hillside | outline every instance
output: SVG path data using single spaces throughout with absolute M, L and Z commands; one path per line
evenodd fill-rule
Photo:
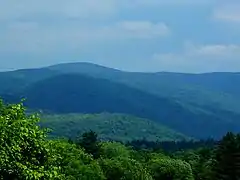
M 5 72 L 0 72 L 0 85 L 1 83 L 0 89 L 0 93 L 3 94 L 7 93 L 9 94 L 13 94 L 17 93 L 21 91 L 25 88 L 32 83 L 51 77 L 52 77 L 56 75 L 61 74 L 61 72 L 56 71 L 45 68 L 41 68 L 37 69 L 25 69 L 13 71 Z
M 149 120 L 139 118 L 132 116 L 121 114 L 116 114 L 102 113 L 100 114 L 74 114 L 52 115 L 46 115 L 42 116 L 42 120 L 40 123 L 41 126 L 51 128 L 53 131 L 50 133 L 51 137 L 61 137 L 76 138 L 80 134 L 87 131 L 92 130 L 98 133 L 100 139 L 105 140 L 129 141 L 138 139 L 142 139 L 146 138 L 150 141 L 154 141 L 158 140 L 161 141 L 165 141 L 188 140 L 189 138 L 180 133 L 179 133 L 164 126 Z
M 27 103 L 28 107 L 34 110 L 41 109 L 46 112 L 57 113 L 98 113 L 105 112 L 130 114 L 138 117 L 147 118 L 163 124 L 182 133 L 200 138 L 213 137 L 217 137 L 221 136 L 227 131 L 239 132 L 240 128 L 240 99 L 237 91 L 240 90 L 239 73 L 215 73 L 201 74 L 163 73 L 135 73 L 125 72 L 88 63 L 71 63 L 69 64 L 61 64 L 44 68 L 36 69 L 26 69 L 0 73 L 0 83 L 5 85 L 0 86 L 0 95 L 10 102 L 18 102 L 21 97 L 27 97 Z
M 152 94 L 161 97 L 172 98 L 193 108 L 196 106 L 200 107 L 205 110 L 212 109 L 221 109 L 225 111 L 232 111 L 236 113 L 240 113 L 240 96 L 238 92 L 240 92 L 240 73 L 215 73 L 195 74 L 173 73 L 168 73 L 164 72 L 158 73 L 134 73 L 121 71 L 89 63 L 70 63 L 66 64 L 60 64 L 44 68 L 36 69 L 26 69 L 8 72 L 0 72 L 0 83 L 5 85 L 0 87 L 0 94 L 15 92 L 33 82 L 60 74 L 77 73 L 94 77 L 99 78 L 107 79 L 114 82 L 122 83 L 126 85 Z
M 240 73 L 213 73 L 195 74 L 173 73 L 162 72 L 158 73 L 135 73 L 120 71 L 114 69 L 108 68 L 93 64 L 87 63 L 71 63 L 67 64 L 59 64 L 48 68 L 52 70 L 57 71 L 64 73 L 79 73 L 84 74 L 95 77 L 108 79 L 112 81 L 123 83 L 127 85 L 153 94 L 162 97 L 173 98 L 194 107 L 195 105 L 202 106 L 209 108 L 218 108 L 229 111 L 240 113 L 240 96 L 238 92 L 240 92 Z
M 198 138 L 218 137 L 230 130 L 234 132 L 239 131 L 240 128 L 238 120 L 240 116 L 236 114 L 218 110 L 211 111 L 205 110 L 200 107 L 195 106 L 194 108 L 183 103 L 177 102 L 168 98 L 162 98 L 122 84 L 103 79 L 94 78 L 78 74 L 63 74 L 38 81 L 26 87 L 18 96 L 23 97 L 27 99 L 26 104 L 30 109 L 36 110 L 40 109 L 46 112 L 61 114 L 70 113 L 100 113 L 104 112 L 115 113 L 121 113 L 128 114 L 147 119 L 153 120 L 184 134 Z

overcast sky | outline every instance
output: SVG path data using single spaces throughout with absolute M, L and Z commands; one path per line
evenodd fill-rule
M 66 62 L 90 62 L 120 69 L 131 71 L 164 71 L 187 72 L 232 71 L 240 71 L 240 0 L 0 0 L 0 71 L 21 68 L 41 67 L 42 66 Z

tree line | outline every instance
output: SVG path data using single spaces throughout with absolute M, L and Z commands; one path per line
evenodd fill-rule
M 41 180 L 45 179 L 68 180 L 90 180 L 159 180 L 236 180 L 240 179 L 240 135 L 229 132 L 218 142 L 210 140 L 206 141 L 186 142 L 151 142 L 144 140 L 134 141 L 124 144 L 120 142 L 108 141 L 103 142 L 99 141 L 96 133 L 92 131 L 84 133 L 72 140 L 68 139 L 62 139 L 48 140 L 47 135 L 50 130 L 41 128 L 37 125 L 41 118 L 36 114 L 28 115 L 22 103 L 16 104 L 6 104 L 0 101 L 0 179 L 7 180 L 37 179 Z

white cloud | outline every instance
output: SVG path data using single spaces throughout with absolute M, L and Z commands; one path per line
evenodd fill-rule
M 221 71 L 235 71 L 239 70 L 240 66 L 240 45 L 236 45 L 232 44 L 228 45 L 222 44 L 200 45 L 194 45 L 190 43 L 186 43 L 183 51 L 179 53 L 168 53 L 164 54 L 160 53 L 153 54 L 153 62 L 157 64 L 157 66 L 162 68 L 162 69 L 167 71 L 188 72 L 198 72 Z
M 8 20 L 12 19 L 25 18 L 61 18 L 98 18 L 103 16 L 106 18 L 113 14 L 118 12 L 128 7 L 140 8 L 144 8 L 146 6 L 154 6 L 152 7 L 170 5 L 170 6 L 189 5 L 202 5 L 211 4 L 217 2 L 217 0 L 0 0 L 0 19 Z
M 115 11 L 116 5 L 114 0 L 57 0 L 40 0 L 42 1 L 36 0 L 2 0 L 0 3 L 0 19 L 6 19 L 6 20 L 22 18 L 29 18 L 29 16 L 41 17 L 48 16 L 48 18 L 55 17 L 66 17 L 68 18 L 89 17 L 91 16 L 98 17 L 102 15 L 108 15 Z
M 220 58 L 232 57 L 233 55 L 235 58 L 235 55 L 240 55 L 240 46 L 232 44 L 229 45 L 219 44 L 205 45 L 199 46 L 188 44 L 190 45 L 186 45 L 185 54 L 191 56 L 206 56 Z
M 170 32 L 169 28 L 163 23 L 154 23 L 146 21 L 122 21 L 104 26 L 105 25 L 95 26 L 87 26 L 73 23 L 57 25 L 44 25 L 39 23 L 33 22 L 21 22 L 17 21 L 15 22 L 8 23 L 4 30 L 1 31 L 0 36 L 0 52 L 29 52 L 36 53 L 61 51 L 63 48 L 65 51 L 69 50 L 73 51 L 92 44 L 102 43 L 108 41 L 135 39 L 143 39 L 160 38 L 168 35 Z
M 201 5 L 209 4 L 217 2 L 217 0 L 133 0 L 132 3 L 135 4 L 142 5 L 140 4 L 145 5 L 187 5 L 185 4 L 190 5 L 199 5 L 203 4 Z
M 165 36 L 169 34 L 171 32 L 170 31 L 169 27 L 165 24 L 161 22 L 157 23 L 153 23 L 148 21 L 122 21 L 117 23 L 113 26 L 108 27 L 108 31 L 109 29 L 110 33 L 114 33 L 117 37 L 126 38 L 155 38 Z
M 238 2 L 227 2 L 229 3 L 225 3 L 220 6 L 216 7 L 214 10 L 213 17 L 217 20 L 223 21 L 226 22 L 233 22 L 240 23 L 240 3 Z
M 49 0 L 0 0 L 0 53 L 7 54 L 21 53 L 31 56 L 33 53 L 38 55 L 52 54 L 56 56 L 59 52 L 69 54 L 72 52 L 84 53 L 84 49 L 88 53 L 95 53 L 94 48 L 98 49 L 105 48 L 104 43 L 112 42 L 116 47 L 120 40 L 126 43 L 126 47 L 138 41 L 131 41 L 140 39 L 144 43 L 154 44 L 155 47 L 161 46 L 165 43 L 158 40 L 171 34 L 170 27 L 161 20 L 166 19 L 177 29 L 174 28 L 176 40 L 171 42 L 178 44 L 178 39 L 186 39 L 182 35 L 178 28 L 183 29 L 190 17 L 201 23 L 199 19 L 195 19 L 195 15 L 181 19 L 181 17 L 175 18 L 175 14 L 158 17 L 157 11 L 165 10 L 172 8 L 177 11 L 179 7 L 189 8 L 203 6 L 209 9 L 220 0 Z M 230 62 L 235 62 L 238 55 L 239 46 L 235 45 L 205 45 L 199 46 L 188 44 L 182 53 L 154 54 L 154 61 L 158 64 L 154 67 L 159 68 L 158 63 L 167 69 L 193 69 L 199 70 L 198 66 L 204 68 L 203 63 L 208 64 L 208 60 L 215 61 L 206 68 L 213 69 L 217 67 L 216 63 L 228 58 Z M 239 22 L 237 7 L 233 12 L 232 7 L 217 6 L 215 13 L 215 18 L 224 20 Z M 130 52 L 136 56 L 145 55 L 143 59 L 150 54 L 143 53 L 152 53 L 151 49 L 156 49 L 149 46 L 144 49 L 142 53 L 136 52 Z M 180 23 L 171 22 L 172 18 Z M 154 8 L 154 13 L 147 13 L 153 10 Z M 126 54 L 126 59 L 130 58 Z M 117 52 L 117 49 L 112 50 Z M 188 26 L 189 29 L 193 27 Z M 156 14 L 153 18 L 153 14 Z
M 51 1 L 43 0 L 40 1 L 36 0 L 2 0 L 0 4 L 0 52 L 45 52 L 61 50 L 61 49 L 70 50 L 80 49 L 88 44 L 114 40 L 139 39 L 145 39 L 162 37 L 168 35 L 170 31 L 168 26 L 161 22 L 154 23 L 150 21 L 124 21 L 120 20 L 115 22 L 107 21 L 108 18 L 111 19 L 114 13 L 125 7 L 124 4 L 131 4 L 131 1 L 119 0 L 49 0 Z M 99 21 L 94 18 L 102 18 L 103 21 Z M 90 21 L 93 17 L 94 21 Z

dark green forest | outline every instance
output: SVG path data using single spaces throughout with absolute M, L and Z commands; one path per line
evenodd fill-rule
M 40 179 L 67 179 L 72 180 L 76 179 L 87 180 L 124 180 L 154 180 L 220 180 L 236 180 L 240 178 L 240 135 L 229 132 L 218 141 L 211 140 L 205 141 L 154 142 L 143 140 L 127 142 L 105 141 L 99 140 L 97 132 L 92 131 L 88 131 L 82 134 L 78 134 L 74 139 L 65 138 L 53 139 L 49 139 L 48 135 L 51 130 L 42 128 L 38 125 L 40 121 L 40 116 L 34 113 L 29 115 L 22 103 L 12 104 L 7 104 L 0 100 L 0 178 L 5 180 Z
M 172 129 L 150 120 L 124 114 L 110 113 L 106 113 L 94 114 L 56 114 L 42 115 L 39 125 L 43 127 L 52 129 L 52 132 L 48 135 L 52 138 L 64 137 L 71 138 L 75 138 L 79 134 L 92 130 L 97 133 L 100 140 L 112 140 L 125 142 L 130 141 L 142 139 L 146 139 L 150 141 L 177 141 L 188 140 L 193 139 Z

